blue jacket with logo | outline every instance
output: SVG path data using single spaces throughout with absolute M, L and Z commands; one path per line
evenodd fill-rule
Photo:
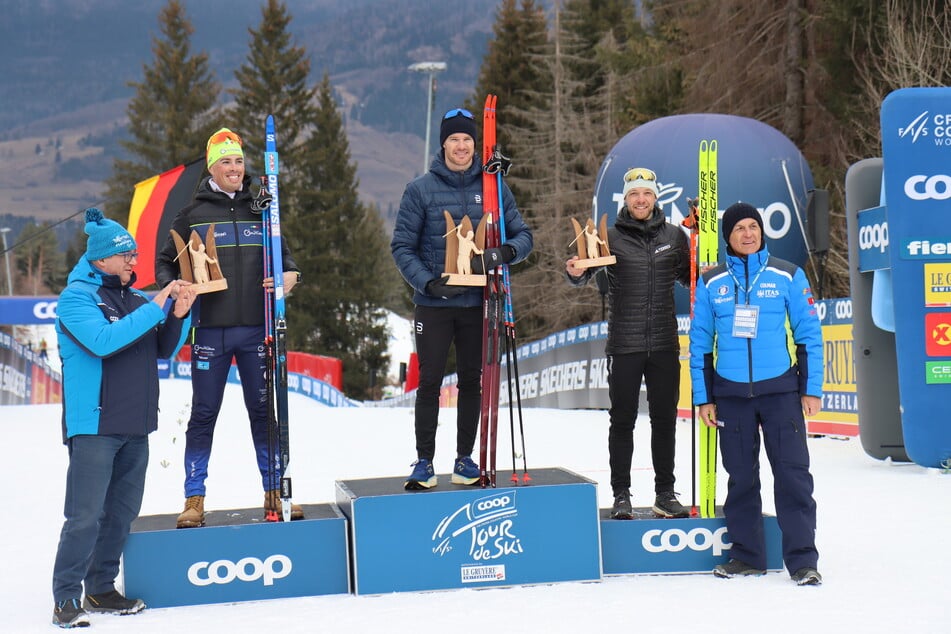
M 183 322 L 172 314 L 168 315 L 142 292 L 129 285 L 122 285 L 118 276 L 105 274 L 82 257 L 70 274 L 67 286 L 58 299 L 56 328 L 63 367 L 63 441 L 76 435 L 147 435 L 157 428 L 159 386 L 157 359 L 170 357 L 177 347 Z
M 793 392 L 821 397 L 823 378 L 823 348 L 821 328 L 810 287 L 804 272 L 794 264 L 769 255 L 766 245 L 746 258 L 728 254 L 725 262 L 705 272 L 697 284 L 694 314 L 690 330 L 690 364 L 694 404 L 714 403 L 718 397 L 753 397 L 765 394 Z M 734 335 L 734 310 L 738 303 L 758 307 L 757 331 L 754 339 Z
M 425 290 L 427 283 L 444 275 L 447 233 L 444 210 L 448 210 L 457 226 L 467 215 L 475 228 L 483 217 L 481 158 L 475 153 L 472 166 L 462 172 L 451 171 L 445 164 L 442 150 L 434 157 L 429 172 L 408 183 L 403 194 L 391 241 L 391 251 L 401 275 L 414 290 L 414 303 L 418 305 L 451 307 L 474 307 L 482 304 L 483 289 L 477 286 L 458 296 L 447 299 L 428 295 Z M 532 233 L 521 217 L 510 189 L 503 181 L 502 198 L 506 238 L 504 242 L 515 249 L 515 263 L 525 259 L 534 247 Z

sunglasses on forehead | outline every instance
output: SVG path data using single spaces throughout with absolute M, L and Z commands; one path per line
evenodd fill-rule
M 209 146 L 221 143 L 225 141 L 230 140 L 241 146 L 243 143 L 240 137 L 232 131 L 221 131 L 211 136 L 207 144 Z
M 636 180 L 656 181 L 656 174 L 651 170 L 644 168 L 632 168 L 627 171 L 624 176 L 624 182 L 630 182 Z
M 450 110 L 444 115 L 444 119 L 450 119 L 459 115 L 469 119 L 474 119 L 473 114 L 466 109 L 460 108 L 456 108 L 451 110 Z

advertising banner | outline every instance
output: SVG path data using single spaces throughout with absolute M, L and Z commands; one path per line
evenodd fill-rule
M 888 242 L 899 248 L 889 248 L 889 259 L 893 281 L 893 298 L 902 430 L 907 454 L 914 462 L 927 467 L 951 466 L 951 426 L 947 422 L 947 404 L 951 402 L 951 384 L 946 371 L 951 364 L 951 346 L 948 342 L 948 329 L 951 319 L 951 204 L 951 88 L 908 88 L 892 92 L 882 103 L 881 118 Z

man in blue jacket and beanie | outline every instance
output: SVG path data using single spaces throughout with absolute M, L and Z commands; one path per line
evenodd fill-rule
M 419 367 L 419 380 L 415 408 L 416 462 L 404 485 L 407 490 L 429 489 L 438 485 L 433 464 L 438 417 L 439 393 L 451 345 L 455 343 L 458 384 L 456 456 L 451 477 L 454 484 L 470 485 L 479 481 L 481 471 L 471 458 L 480 414 L 482 353 L 483 289 L 479 287 L 451 286 L 443 272 L 446 250 L 446 225 L 444 210 L 449 211 L 457 227 L 465 215 L 477 226 L 483 215 L 481 159 L 475 149 L 476 127 L 473 115 L 468 110 L 457 108 L 447 112 L 441 121 L 440 132 L 441 151 L 434 157 L 428 172 L 408 184 L 402 197 L 391 243 L 391 251 L 401 275 L 414 290 L 414 328 Z M 534 247 L 531 231 L 521 217 L 510 189 L 502 183 L 505 236 L 501 247 L 488 249 L 472 259 L 472 272 L 480 273 L 500 265 L 523 261 Z
M 89 626 L 87 611 L 131 615 L 147 607 L 141 599 L 127 599 L 114 588 L 120 559 L 132 522 L 140 512 L 148 460 L 148 434 L 157 428 L 159 387 L 157 361 L 175 353 L 183 323 L 195 297 L 187 284 L 176 280 L 165 287 L 152 299 L 132 287 L 137 256 L 135 239 L 120 224 L 105 218 L 97 208 L 86 209 L 87 250 L 68 277 L 68 284 L 58 299 L 56 329 L 63 370 L 63 434 L 69 455 L 64 508 L 64 520 L 53 572 L 54 624 L 64 628 Z M 169 296 L 176 301 L 167 315 L 164 307 Z
M 690 331 L 690 363 L 694 402 L 699 405 L 699 419 L 706 425 L 719 428 L 721 459 L 729 477 L 724 512 L 731 544 L 729 563 L 715 566 L 714 575 L 725 578 L 765 574 L 766 560 L 759 472 L 760 430 L 773 475 L 776 515 L 781 532 L 784 564 L 798 585 L 819 585 L 822 579 L 817 569 L 818 554 L 815 543 L 816 513 L 804 415 L 815 416 L 821 408 L 823 376 L 823 348 L 821 328 L 807 277 L 798 266 L 770 255 L 763 238 L 764 224 L 758 209 L 742 201 L 727 208 L 722 218 L 722 231 L 727 247 L 726 262 L 704 272 L 697 284 L 694 316 Z

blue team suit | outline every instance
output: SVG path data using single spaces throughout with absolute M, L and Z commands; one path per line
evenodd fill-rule
M 721 425 L 719 437 L 723 464 L 729 475 L 728 492 L 724 508 L 731 545 L 730 556 L 761 570 L 766 568 L 759 472 L 760 428 L 773 475 L 777 519 L 783 535 L 782 551 L 785 565 L 791 573 L 803 567 L 817 567 L 818 554 L 815 545 L 816 513 L 805 426 L 800 397 L 806 395 L 821 397 L 823 374 L 822 333 L 809 284 L 803 271 L 789 262 L 770 256 L 765 245 L 746 258 L 728 254 L 726 261 L 703 274 L 697 285 L 695 307 L 690 333 L 690 368 L 695 405 L 715 403 Z M 734 319 L 737 305 L 750 304 L 758 309 L 755 337 L 739 336 Z

